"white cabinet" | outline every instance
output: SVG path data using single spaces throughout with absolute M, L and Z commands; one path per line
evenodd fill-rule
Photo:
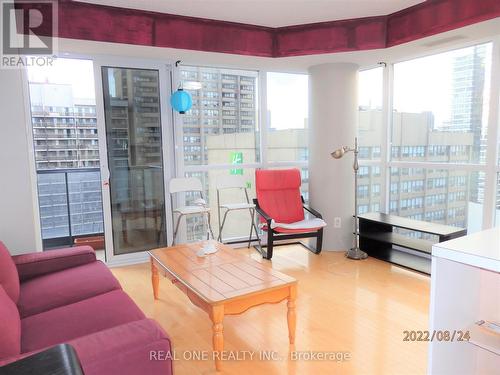
M 436 330 L 442 333 L 434 335 L 434 339 L 429 346 L 429 374 L 498 374 L 500 370 L 500 336 L 491 335 L 487 336 L 493 339 L 493 348 L 490 340 L 485 344 L 481 337 L 482 329 L 477 330 L 475 323 L 480 320 L 494 321 L 500 324 L 500 227 L 434 245 L 432 252 L 430 321 L 430 336 Z M 470 332 L 470 340 L 458 341 L 466 332 Z M 445 334 L 451 337 L 447 340 L 442 338 Z

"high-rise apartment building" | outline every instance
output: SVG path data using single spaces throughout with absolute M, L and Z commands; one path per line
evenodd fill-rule
M 109 108 L 107 108 L 108 119 L 110 124 L 107 128 L 108 145 L 112 146 L 113 155 L 111 159 L 114 163 L 112 167 L 142 166 L 161 161 L 161 145 L 160 108 L 158 88 L 158 72 L 154 71 L 116 68 L 109 68 L 108 72 L 112 73 L 112 79 L 108 84 L 113 91 L 109 97 Z
M 206 137 L 213 135 L 239 133 L 253 133 L 257 131 L 257 114 L 256 110 L 257 90 L 257 73 L 235 71 L 202 67 L 195 67 L 183 66 L 181 72 L 181 80 L 186 83 L 192 81 L 201 83 L 201 89 L 195 90 L 188 90 L 192 96 L 193 102 L 192 109 L 183 116 L 183 129 L 184 159 L 185 165 L 195 165 L 206 164 L 208 159 Z M 258 159 L 258 154 L 253 157 Z
M 142 200 L 132 198 L 130 194 L 145 190 L 138 186 L 143 184 L 152 166 L 162 166 L 160 108 L 158 88 L 158 72 L 154 71 L 116 68 L 108 68 L 106 77 L 107 86 L 111 89 L 105 92 L 106 124 L 108 154 L 110 172 L 114 174 L 116 183 L 111 193 L 112 203 L 129 205 Z M 158 197 L 150 197 L 151 202 Z M 163 191 L 158 187 L 158 192 Z
M 418 168 L 390 168 L 389 195 L 389 213 L 414 219 L 435 222 L 462 227 L 467 227 L 467 213 L 469 201 L 474 201 L 472 191 L 474 187 L 470 182 L 471 176 L 468 171 Z M 473 134 L 465 132 L 448 137 L 450 131 L 434 129 L 432 113 L 402 113 L 394 112 L 393 118 L 391 158 L 400 161 L 429 161 L 451 163 L 467 162 L 473 150 Z M 360 151 L 361 158 L 380 158 L 380 148 L 382 113 L 379 109 L 365 111 L 361 108 L 359 113 L 360 119 L 359 123 Z M 380 166 L 362 166 L 359 171 L 358 202 L 358 212 L 380 211 L 381 181 Z
M 485 65 L 488 46 L 484 44 L 472 47 L 473 53 L 468 53 L 455 57 L 453 65 L 451 119 L 451 123 L 448 129 L 455 132 L 465 132 L 473 134 L 473 146 L 471 158 L 471 162 L 480 162 L 485 161 L 487 144 L 486 137 L 486 132 L 483 128 L 483 110 L 485 75 Z M 483 175 L 477 174 L 473 177 L 471 195 L 473 200 L 483 200 L 485 183 Z
M 452 77 L 451 120 L 449 125 L 446 130 L 453 131 L 474 133 L 474 152 L 477 159 L 478 155 L 481 138 L 484 136 L 482 127 L 484 86 L 485 82 L 485 65 L 487 49 L 487 45 L 482 44 L 472 47 L 473 53 L 465 53 L 454 58 Z
M 70 84 L 30 83 L 31 110 L 36 163 L 38 169 L 73 168 L 99 167 L 99 155 L 97 131 L 97 122 L 95 100 L 90 98 L 75 98 Z

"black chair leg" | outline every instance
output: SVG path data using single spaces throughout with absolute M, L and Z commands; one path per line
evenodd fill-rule
M 266 254 L 264 258 L 268 260 L 269 260 L 272 258 L 273 254 L 273 233 L 271 229 L 269 228 L 268 232 L 267 245 L 266 251 L 265 254 Z
M 323 229 L 320 229 L 318 232 L 317 236 L 316 245 L 316 252 L 314 253 L 318 254 L 321 253 L 322 249 L 323 231 Z

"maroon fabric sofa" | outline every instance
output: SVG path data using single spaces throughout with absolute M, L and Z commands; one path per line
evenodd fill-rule
M 95 253 L 91 247 L 85 246 L 12 256 L 4 244 L 0 243 L 0 366 L 7 364 L 60 343 L 68 343 L 74 347 L 80 359 L 85 375 L 110 374 L 172 374 L 172 364 L 170 360 L 152 360 L 152 351 L 162 351 L 162 358 L 170 358 L 171 343 L 169 338 L 156 322 L 147 318 L 123 290 L 117 280 L 103 263 L 96 260 Z

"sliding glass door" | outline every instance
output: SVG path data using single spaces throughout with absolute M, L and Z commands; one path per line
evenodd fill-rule
M 104 231 L 101 186 L 101 180 L 99 168 L 100 161 L 96 109 L 96 97 L 94 83 L 94 65 L 92 59 L 72 58 L 57 58 L 50 66 L 27 66 L 27 73 L 29 88 L 31 122 L 29 131 L 32 135 L 43 250 L 72 246 L 76 244 L 91 244 L 99 259 L 104 260 Z
M 104 129 L 103 129 L 106 160 L 102 164 L 104 199 L 106 215 L 106 239 L 113 244 L 107 247 L 108 260 L 114 261 L 145 257 L 145 250 L 166 246 L 167 242 L 168 215 L 166 211 L 165 187 L 170 175 L 171 148 L 166 140 L 172 137 L 168 134 L 170 119 L 166 112 L 167 101 L 161 96 L 170 92 L 170 82 L 165 66 L 142 66 L 138 64 L 129 66 L 102 63 L 100 67 L 100 72 L 102 87 Z

